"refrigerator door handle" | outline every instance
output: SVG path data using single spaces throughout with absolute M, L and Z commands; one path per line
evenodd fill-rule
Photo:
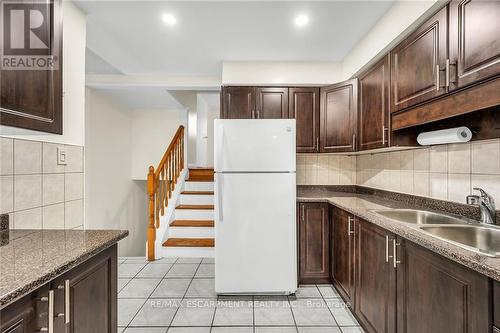
M 218 222 L 224 221 L 223 220 L 223 209 L 222 190 L 223 185 L 222 182 L 222 177 L 223 176 L 219 175 L 216 180 L 217 192 L 217 204 Z

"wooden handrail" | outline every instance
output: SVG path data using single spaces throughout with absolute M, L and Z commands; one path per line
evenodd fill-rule
M 181 173 L 184 168 L 184 126 L 180 125 L 178 129 L 163 156 L 156 170 L 150 165 L 147 178 L 147 188 L 149 199 L 149 216 L 147 238 L 147 256 L 150 261 L 155 260 L 155 251 L 156 229 L 160 227 L 160 216 L 164 215 L 165 208 L 168 206 L 168 202 L 171 197 Z

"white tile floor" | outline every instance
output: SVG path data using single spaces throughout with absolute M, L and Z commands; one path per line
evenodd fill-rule
M 295 296 L 243 296 L 239 297 L 221 296 L 217 297 L 214 290 L 214 259 L 168 258 L 149 263 L 143 258 L 118 258 L 118 332 L 133 333 L 224 333 L 359 333 L 363 331 L 332 285 L 316 285 L 301 286 Z

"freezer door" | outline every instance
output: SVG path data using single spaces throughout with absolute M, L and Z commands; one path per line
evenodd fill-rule
M 294 119 L 236 120 L 216 119 L 214 127 L 214 136 L 215 140 L 214 145 L 214 163 L 216 172 L 294 172 L 296 168 L 296 132 Z
M 215 291 L 220 294 L 249 293 L 262 293 L 266 294 L 279 293 L 294 293 L 297 287 L 296 210 L 296 182 L 294 173 L 259 174 L 216 174 L 216 205 L 215 218 L 216 222 L 215 269 Z

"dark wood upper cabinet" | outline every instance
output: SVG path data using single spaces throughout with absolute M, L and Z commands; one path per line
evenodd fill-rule
M 394 239 L 394 235 L 381 228 L 371 223 L 359 219 L 356 224 L 356 273 L 355 312 L 367 332 L 382 332 L 387 333 L 396 332 L 396 270 L 393 266 L 392 255 L 392 242 Z
M 4 42 L 4 63 L 10 55 L 24 58 L 36 56 L 44 57 L 46 61 L 48 56 L 54 56 L 54 63 L 58 65 L 53 69 L 23 70 L 13 68 L 7 69 L 3 67 L 0 71 L 0 124 L 10 126 L 58 134 L 62 134 L 63 129 L 62 114 L 62 70 L 62 33 L 62 0 L 56 0 L 42 4 L 30 4 L 17 3 L 5 4 L 4 11 L 6 16 L 10 17 L 7 13 L 13 11 L 7 11 L 7 7 L 28 12 L 32 6 L 44 13 L 44 24 L 36 31 L 41 47 L 36 49 L 29 49 L 26 42 L 24 48 L 11 49 L 10 45 L 14 42 L 7 38 Z M 30 40 L 25 35 L 25 41 Z M 38 63 L 43 65 L 43 61 Z
M 358 122 L 359 124 L 359 149 L 362 150 L 380 148 L 385 147 L 389 145 L 389 127 L 390 113 L 389 106 L 390 96 L 389 92 L 390 84 L 390 66 L 389 55 L 386 55 L 383 59 L 374 65 L 367 71 L 359 77 L 359 92 L 360 96 Z
M 397 257 L 399 262 L 397 270 L 397 331 L 409 333 L 434 332 L 461 333 L 466 332 L 483 333 L 492 332 L 492 323 L 490 303 L 490 283 L 487 277 L 451 261 L 410 242 L 398 237 Z
M 330 270 L 329 266 L 330 262 L 329 253 L 330 245 L 329 240 L 330 234 L 329 207 L 329 203 L 300 203 L 298 206 L 298 220 L 299 276 L 299 283 L 329 283 Z
M 332 247 L 331 274 L 332 282 L 343 297 L 351 306 L 354 299 L 354 291 L 355 245 L 354 237 L 355 229 L 354 216 L 340 209 L 334 208 L 331 220 L 332 229 L 331 238 Z
M 304 88 L 289 88 L 289 110 L 288 114 L 290 118 L 296 119 L 296 148 L 298 153 L 319 152 L 319 108 L 320 92 L 319 88 L 302 87 Z
M 320 122 L 320 152 L 345 152 L 356 151 L 357 117 L 357 110 L 358 98 L 357 94 L 358 88 L 358 79 L 353 79 L 337 84 L 322 88 L 321 89 Z
M 255 87 L 223 87 L 222 92 L 222 99 L 221 118 L 226 119 L 251 119 L 255 117 Z
M 452 89 L 459 88 L 485 79 L 492 76 L 500 74 L 500 1 L 470 0 L 462 0 L 460 1 L 453 1 L 449 4 L 450 16 L 450 31 L 449 35 L 450 43 L 450 80 Z
M 447 7 L 444 7 L 430 19 L 417 29 L 390 52 L 391 64 L 391 112 L 395 112 L 426 101 L 435 97 L 442 95 L 447 92 L 445 80 L 445 72 L 447 56 L 447 40 L 448 30 Z
M 272 87 L 256 87 L 256 113 L 255 118 L 262 119 L 284 119 L 288 118 L 288 88 Z

